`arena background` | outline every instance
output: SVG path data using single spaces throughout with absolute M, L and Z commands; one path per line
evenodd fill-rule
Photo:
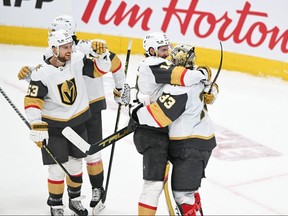
M 248 73 L 255 75 L 278 77 L 288 81 L 288 73 L 287 42 L 288 38 L 287 19 L 287 0 L 276 0 L 272 1 L 266 0 L 251 0 L 247 1 L 241 0 L 231 2 L 224 0 L 190 0 L 163 0 L 159 1 L 147 0 L 143 1 L 137 0 L 128 0 L 124 1 L 116 0 L 83 0 L 79 1 L 65 0 L 58 1 L 52 0 L 5 0 L 0 3 L 0 43 L 9 44 L 17 44 L 33 46 L 47 46 L 47 28 L 50 22 L 57 16 L 63 14 L 71 14 L 77 22 L 77 37 L 83 39 L 91 39 L 96 38 L 105 39 L 110 49 L 119 54 L 126 53 L 127 45 L 129 38 L 133 38 L 133 54 L 143 54 L 142 39 L 146 33 L 153 31 L 165 31 L 173 43 L 187 43 L 195 45 L 197 53 L 197 64 L 206 64 L 214 68 L 219 66 L 219 41 L 223 41 L 224 55 L 223 69 Z

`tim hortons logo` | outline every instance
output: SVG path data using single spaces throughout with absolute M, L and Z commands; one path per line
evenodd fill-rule
M 177 26 L 170 24 L 171 20 L 177 20 L 181 34 L 185 36 L 193 35 L 199 38 L 207 38 L 216 31 L 219 40 L 222 41 L 232 40 L 237 44 L 246 43 L 251 47 L 257 47 L 263 44 L 268 44 L 268 49 L 273 50 L 278 44 L 281 52 L 286 53 L 288 52 L 287 44 L 288 36 L 288 30 L 286 29 L 282 31 L 276 26 L 265 24 L 265 20 L 269 18 L 268 14 L 264 12 L 252 10 L 251 2 L 247 1 L 245 2 L 243 8 L 235 11 L 238 16 L 234 16 L 232 20 L 228 13 L 236 13 L 233 11 L 226 11 L 221 15 L 216 15 L 210 12 L 198 10 L 197 7 L 199 0 L 191 0 L 189 7 L 183 8 L 177 7 L 178 0 L 171 0 L 168 6 L 162 8 L 164 16 L 164 20 L 157 20 L 161 25 L 161 31 L 166 32 L 168 28 L 177 28 Z M 127 7 L 127 3 L 124 1 L 119 1 L 105 0 L 98 16 L 98 20 L 101 25 L 105 25 L 112 22 L 115 26 L 119 26 L 125 19 L 128 19 L 128 27 L 133 28 L 139 21 L 143 31 L 149 31 L 150 29 L 149 24 L 156 21 L 151 19 L 153 12 L 153 8 L 148 7 L 146 9 L 136 4 L 129 8 Z M 83 22 L 88 23 L 95 7 L 97 3 L 97 0 L 89 0 L 82 17 Z M 118 3 L 118 7 L 114 6 Z M 203 26 L 205 26 L 205 30 L 203 30 Z M 113 7 L 110 6 L 113 2 Z M 190 22 L 193 18 L 193 23 Z

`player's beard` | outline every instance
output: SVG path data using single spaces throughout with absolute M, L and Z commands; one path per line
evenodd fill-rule
M 65 56 L 58 56 L 58 59 L 59 61 L 64 63 L 70 60 L 71 58 L 71 53 L 67 54 L 63 55 Z

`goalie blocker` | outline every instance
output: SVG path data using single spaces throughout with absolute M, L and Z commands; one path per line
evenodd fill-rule
M 88 143 L 83 139 L 70 127 L 65 127 L 62 132 L 62 133 L 67 139 L 84 153 L 88 155 L 91 155 L 102 150 L 103 149 L 111 145 L 117 141 L 125 137 L 131 133 L 134 132 L 138 125 L 131 117 L 128 126 L 125 127 L 117 131 L 111 135 L 98 142 L 91 144 Z

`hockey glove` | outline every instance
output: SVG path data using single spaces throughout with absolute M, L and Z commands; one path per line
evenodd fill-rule
M 23 66 L 19 72 L 18 74 L 18 78 L 19 80 L 26 79 L 28 77 L 30 77 L 32 71 L 30 67 L 28 66 Z
M 143 102 L 142 104 L 138 99 L 134 100 L 133 99 L 132 103 L 129 104 L 129 116 L 135 121 L 138 123 L 139 123 L 139 118 L 138 120 L 137 112 L 140 108 L 144 106 Z
M 210 81 L 211 79 L 212 74 L 211 69 L 207 66 L 198 66 L 196 70 L 202 71 L 201 72 L 202 74 L 206 76 L 207 81 Z
M 34 142 L 36 143 L 36 144 L 39 148 L 43 148 L 43 145 L 45 139 L 45 143 L 48 143 L 48 137 L 49 139 L 48 130 L 48 124 L 46 122 L 40 121 L 35 122 L 31 123 L 30 139 Z
M 212 84 L 207 85 L 204 89 L 204 93 L 203 95 L 204 99 L 204 103 L 207 104 L 208 104 L 212 105 L 215 101 L 219 92 L 219 88 L 217 84 L 215 82 L 212 87 L 211 93 L 210 94 L 208 93 L 210 89 L 211 85 Z
M 120 105 L 125 105 L 125 106 L 129 104 L 130 100 L 130 88 L 128 84 L 126 82 L 123 87 L 123 89 L 121 88 L 122 89 L 117 88 L 113 89 L 114 99 L 116 102 L 117 103 L 122 104 Z
M 106 45 L 106 41 L 102 40 L 93 40 L 91 43 L 92 50 L 96 53 L 100 55 L 101 55 L 106 52 L 107 47 Z

